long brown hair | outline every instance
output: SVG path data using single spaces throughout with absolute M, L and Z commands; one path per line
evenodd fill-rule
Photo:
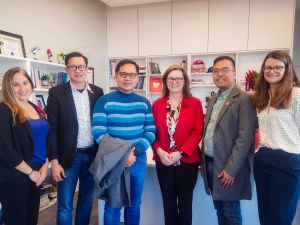
M 269 53 L 266 56 L 261 67 L 260 74 L 259 78 L 255 86 L 255 93 L 253 97 L 253 102 L 256 107 L 261 110 L 267 107 L 270 100 L 270 95 L 269 93 L 270 87 L 269 83 L 265 80 L 264 76 L 264 72 L 265 64 L 266 60 L 270 58 L 274 59 L 279 60 L 285 64 L 284 69 L 285 69 L 283 77 L 275 91 L 271 99 L 270 105 L 277 109 L 282 109 L 287 108 L 291 100 L 292 90 L 293 86 L 299 86 L 299 80 L 296 75 L 293 65 L 292 61 L 289 55 L 286 51 L 277 50 Z
M 13 124 L 15 125 L 17 115 L 20 120 L 22 124 L 23 123 L 28 120 L 28 117 L 25 112 L 20 105 L 19 101 L 13 90 L 12 85 L 12 80 L 14 75 L 21 72 L 27 78 L 30 83 L 32 90 L 33 88 L 33 83 L 30 77 L 27 72 L 23 69 L 19 67 L 15 67 L 10 69 L 5 73 L 3 80 L 2 89 L 3 99 L 3 103 L 7 105 L 10 109 L 12 111 L 13 117 Z
M 175 70 L 179 70 L 182 72 L 184 80 L 184 84 L 182 92 L 183 92 L 183 96 L 188 97 L 192 95 L 190 91 L 190 83 L 189 78 L 186 71 L 185 70 L 182 66 L 178 65 L 172 65 L 164 72 L 162 80 L 163 84 L 163 87 L 162 94 L 165 98 L 165 96 L 169 96 L 169 91 L 167 87 L 167 78 L 170 73 Z

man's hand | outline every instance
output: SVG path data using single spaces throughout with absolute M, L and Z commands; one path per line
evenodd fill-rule
M 134 146 L 131 150 L 130 154 L 129 155 L 125 164 L 126 167 L 130 167 L 131 166 L 135 163 L 136 159 L 136 156 L 134 154 L 135 147 Z
M 168 166 L 172 165 L 173 163 L 171 159 L 170 158 L 170 154 L 162 149 L 161 148 L 157 148 L 156 151 L 160 159 L 163 164 L 163 165 Z
M 52 176 L 54 181 L 59 182 L 66 178 L 65 172 L 61 165 L 59 164 L 57 159 L 55 159 L 51 161 L 51 168 Z
M 227 188 L 231 187 L 234 182 L 235 178 L 227 173 L 224 169 L 218 176 L 218 177 L 220 180 L 221 184 L 223 188 Z

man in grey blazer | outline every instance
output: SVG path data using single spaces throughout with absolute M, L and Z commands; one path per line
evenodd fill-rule
M 244 199 L 251 199 L 251 184 L 250 180 L 251 170 L 251 163 L 254 152 L 254 143 L 255 131 L 257 127 L 257 122 L 256 109 L 252 104 L 250 96 L 240 90 L 236 85 L 236 79 L 235 62 L 231 57 L 225 56 L 220 56 L 214 60 L 213 71 L 213 80 L 215 84 L 219 89 L 218 93 L 210 98 L 205 119 L 204 131 L 202 147 L 203 162 L 202 169 L 202 173 L 206 190 L 208 194 L 212 194 L 213 202 L 217 213 L 219 225 L 242 225 L 242 220 L 239 200 Z

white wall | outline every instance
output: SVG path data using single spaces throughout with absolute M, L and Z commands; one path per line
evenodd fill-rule
M 294 32 L 294 39 L 293 58 L 295 69 L 298 76 L 300 79 L 300 0 L 297 0 L 296 5 L 295 21 Z
M 24 39 L 26 51 L 27 52 L 34 46 L 39 45 L 42 51 L 40 54 L 41 59 L 47 60 L 46 53 L 46 49 L 49 48 L 54 52 L 64 50 L 75 50 L 80 51 L 89 58 L 89 65 L 95 67 L 95 83 L 100 86 L 106 88 L 105 73 L 106 75 L 106 6 L 98 0 L 30 0 L 23 1 L 14 0 L 1 0 L 0 26 L 0 30 L 22 35 Z

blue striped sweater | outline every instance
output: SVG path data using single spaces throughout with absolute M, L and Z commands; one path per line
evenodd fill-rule
M 95 104 L 92 122 L 92 133 L 95 140 L 100 143 L 104 134 L 108 134 L 113 137 L 117 137 L 131 142 L 140 154 L 144 153 L 150 146 L 154 140 L 156 131 L 151 106 L 147 99 L 134 93 L 126 94 L 120 91 L 114 91 L 99 98 Z

